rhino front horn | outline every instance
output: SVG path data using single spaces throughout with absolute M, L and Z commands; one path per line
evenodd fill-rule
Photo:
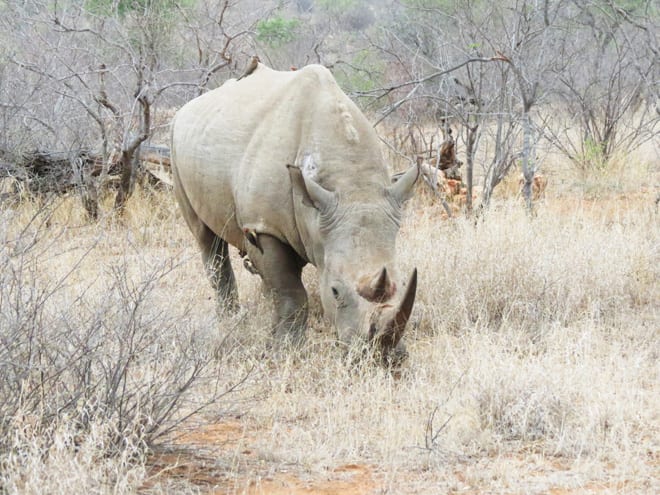
M 370 328 L 370 336 L 373 342 L 384 351 L 388 351 L 396 348 L 403 335 L 407 323 L 411 315 L 415 300 L 417 284 L 417 271 L 415 267 L 406 288 L 405 293 L 399 304 L 395 307 L 387 305 L 383 306 L 374 314 Z

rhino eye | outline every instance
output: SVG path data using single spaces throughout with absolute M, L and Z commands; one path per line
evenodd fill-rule
M 339 293 L 336 287 L 332 286 L 334 287 L 331 287 L 332 294 L 335 299 L 338 299 L 339 297 Z

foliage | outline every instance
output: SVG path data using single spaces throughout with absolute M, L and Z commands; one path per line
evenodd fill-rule
M 627 14 L 637 14 L 658 13 L 657 8 L 658 8 L 657 4 L 650 3 L 646 0 L 599 0 L 594 3 L 593 13 L 599 10 L 607 15 L 617 15 L 617 12 L 623 11 Z
M 137 2 L 100 0 L 61 2 L 36 0 L 29 2 L 8 2 L 0 20 L 0 44 L 11 49 L 0 51 L 0 67 L 7 63 L 12 66 L 11 76 L 2 81 L 2 147 L 15 156 L 37 150 L 75 154 L 76 150 L 89 150 L 101 157 L 94 171 L 72 163 L 84 205 L 92 219 L 97 217 L 97 200 L 107 190 L 110 181 L 109 170 L 120 164 L 120 182 L 116 192 L 115 208 L 120 211 L 144 173 L 138 162 L 140 147 L 155 136 L 163 126 L 163 115 L 205 90 L 210 84 L 231 74 L 235 47 L 249 34 L 262 12 L 260 7 L 241 17 L 241 25 L 228 27 L 235 3 L 222 0 L 210 0 L 199 6 L 193 0 L 173 1 L 142 0 Z
M 106 16 L 115 15 L 122 17 L 132 13 L 143 15 L 148 12 L 156 12 L 162 15 L 172 15 L 178 8 L 192 5 L 195 0 L 95 0 L 86 0 L 85 3 L 86 8 L 93 13 Z
M 408 7 L 418 9 L 437 9 L 447 13 L 453 12 L 458 6 L 456 0 L 403 0 L 403 4 Z
M 400 119 L 414 126 L 437 125 L 450 115 L 460 155 L 486 153 L 485 160 L 465 160 L 465 171 L 474 163 L 495 163 L 499 169 L 513 162 L 523 146 L 513 129 L 525 123 L 529 152 L 544 139 L 581 167 L 627 152 L 654 136 L 660 123 L 654 105 L 658 89 L 658 3 L 651 0 L 622 0 L 523 2 L 510 1 L 404 0 L 395 2 L 344 0 L 300 0 L 285 8 L 279 0 L 221 0 L 83 0 L 61 1 L 2 2 L 0 64 L 2 68 L 2 147 L 10 152 L 22 145 L 22 151 L 84 149 L 100 150 L 107 164 L 145 136 L 153 138 L 145 110 L 170 112 L 188 99 L 222 83 L 243 65 L 240 54 L 257 52 L 275 68 L 300 67 L 311 62 L 330 66 L 344 90 L 369 98 L 369 108 L 384 118 Z M 492 131 L 494 124 L 502 131 L 500 143 L 490 150 L 481 150 L 479 136 Z M 554 118 L 525 120 L 522 114 L 541 107 L 558 109 Z M 503 174 L 494 172 L 485 190 L 495 186 Z M 470 58 L 482 59 L 453 70 Z
M 382 60 L 374 52 L 367 50 L 361 50 L 352 56 L 348 64 L 343 64 L 335 70 L 334 74 L 339 84 L 345 91 L 352 92 L 367 92 L 373 90 L 382 84 L 382 79 L 385 67 Z
M 343 0 L 337 1 L 326 0 L 318 2 L 320 16 L 323 20 L 321 22 L 331 25 L 337 31 L 341 31 L 358 32 L 363 31 L 377 21 L 376 8 L 368 2 L 351 0 Z
M 591 138 L 587 138 L 582 144 L 582 152 L 575 157 L 574 162 L 580 169 L 587 171 L 595 171 L 602 170 L 606 165 L 608 160 L 606 152 L 602 144 Z
M 555 71 L 556 85 L 548 89 L 556 100 L 571 110 L 571 118 L 562 123 L 558 117 L 546 133 L 554 146 L 571 159 L 578 169 L 600 170 L 614 155 L 630 152 L 654 136 L 660 119 L 652 104 L 658 85 L 658 40 L 653 27 L 657 22 L 650 10 L 650 2 L 600 2 L 593 4 L 577 4 L 578 15 L 567 13 L 566 25 L 571 27 L 557 43 L 562 51 L 570 54 Z M 576 125 L 580 129 L 579 135 L 568 131 Z
M 256 28 L 258 40 L 263 42 L 274 48 L 278 48 L 285 44 L 295 40 L 300 23 L 299 19 L 287 19 L 280 16 L 277 16 L 257 22 Z

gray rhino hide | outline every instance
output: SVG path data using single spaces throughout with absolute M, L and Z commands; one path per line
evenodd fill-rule
M 200 230 L 206 226 L 220 238 L 250 255 L 258 264 L 269 252 L 260 252 L 261 246 L 247 242 L 246 233 L 265 240 L 273 239 L 292 249 L 301 264 L 308 262 L 319 268 L 321 298 L 326 316 L 335 324 L 342 340 L 348 342 L 380 332 L 368 323 L 382 318 L 385 301 L 393 302 L 397 287 L 394 263 L 395 239 L 399 226 L 402 204 L 410 195 L 418 174 L 416 168 L 393 185 L 381 155 L 378 138 L 370 123 L 338 86 L 329 71 L 322 66 L 312 65 L 297 71 L 279 72 L 260 64 L 254 72 L 240 81 L 232 80 L 186 104 L 175 116 L 172 133 L 172 161 L 176 192 L 185 218 L 202 246 Z

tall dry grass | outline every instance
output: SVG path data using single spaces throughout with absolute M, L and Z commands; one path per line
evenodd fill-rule
M 80 380 L 67 368 L 53 375 L 51 386 L 36 388 L 42 395 L 27 407 L 21 391 L 51 367 L 87 356 L 92 370 L 109 370 L 121 352 L 125 332 L 142 342 L 132 355 L 125 384 L 143 411 L 141 383 L 159 383 L 158 392 L 166 397 L 182 385 L 169 371 L 202 368 L 157 432 L 203 405 L 208 405 L 196 418 L 213 422 L 237 416 L 255 436 L 257 464 L 240 463 L 240 445 L 227 445 L 215 468 L 233 480 L 238 494 L 254 480 L 282 469 L 319 477 L 340 464 L 365 463 L 378 470 L 384 492 L 423 493 L 461 489 L 453 472 L 461 470 L 461 483 L 494 491 L 541 492 L 554 481 L 530 475 L 528 469 L 544 459 L 563 459 L 557 483 L 570 487 L 592 480 L 631 482 L 629 491 L 643 493 L 657 489 L 660 423 L 659 358 L 660 263 L 658 214 L 650 194 L 625 202 L 604 199 L 597 203 L 551 194 L 531 218 L 516 199 L 499 199 L 483 217 L 441 220 L 441 209 L 420 198 L 410 204 L 398 243 L 402 272 L 418 267 L 420 275 L 417 304 L 406 338 L 411 357 L 397 376 L 381 368 L 349 366 L 320 315 L 319 299 L 313 296 L 308 345 L 300 353 L 265 354 L 270 317 L 257 280 L 235 262 L 243 311 L 237 316 L 218 315 L 193 242 L 169 194 L 140 192 L 132 200 L 125 219 L 105 218 L 97 225 L 86 224 L 72 199 L 30 221 L 41 206 L 30 202 L 12 207 L 4 205 L 0 214 L 3 271 L 0 295 L 2 384 L 8 384 L 7 371 L 22 368 L 12 384 L 14 410 L 2 418 L 5 437 L 0 454 L 3 491 L 26 493 L 56 492 L 66 484 L 69 492 L 131 493 L 148 484 L 150 492 L 197 492 L 194 485 L 152 478 L 145 465 L 150 445 L 142 428 L 154 421 L 153 413 L 123 419 L 124 409 L 110 415 L 97 414 L 81 429 L 79 406 L 66 403 L 68 387 Z M 6 354 L 29 334 L 7 334 L 27 321 L 56 353 L 37 365 L 26 352 Z M 88 393 L 94 397 L 108 386 L 100 378 Z M 317 283 L 311 267 L 303 275 L 313 289 Z M 81 341 L 90 348 L 80 353 Z

